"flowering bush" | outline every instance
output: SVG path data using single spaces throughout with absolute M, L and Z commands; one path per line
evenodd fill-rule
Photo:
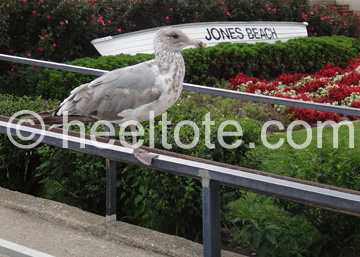
M 230 13 L 229 20 L 238 21 L 302 21 L 301 13 L 308 12 L 310 8 L 307 0 L 244 0 L 240 1 L 236 0 L 227 0 L 225 2 L 228 9 Z
M 339 13 L 335 11 L 322 7 L 318 9 L 316 8 L 302 13 L 302 20 L 309 23 L 308 28 L 308 32 L 309 36 L 319 36 L 338 35 L 342 35 L 359 38 L 360 36 L 360 16 L 356 14 Z
M 241 73 L 230 80 L 232 88 L 235 90 L 253 93 L 300 100 L 337 105 L 356 107 L 360 108 L 360 60 L 351 59 L 347 68 L 343 69 L 335 66 L 331 63 L 324 65 L 321 70 L 313 75 L 305 74 L 282 74 L 273 81 L 261 80 L 253 78 Z M 338 121 L 342 118 L 339 114 L 290 107 L 288 112 L 292 117 L 292 119 L 298 119 L 313 123 L 319 121 L 331 120 Z M 356 119 L 357 117 L 351 116 L 347 116 L 351 119 Z
M 0 26 L 0 32 L 2 32 L 2 39 L 0 39 L 0 49 L 2 53 L 17 54 L 30 57 L 60 61 L 73 59 L 82 56 L 93 55 L 95 52 L 89 41 L 99 36 L 111 35 L 118 34 L 124 25 L 124 21 L 118 18 L 121 14 L 124 5 L 123 1 L 113 0 L 99 0 L 95 1 L 73 0 L 2 0 L 0 3 L 0 25 L 5 24 L 5 27 Z
M 273 21 L 309 21 L 309 35 L 345 35 L 355 37 L 359 35 L 359 17 L 340 15 L 327 10 L 311 10 L 306 0 L 246 0 L 242 1 L 234 0 L 200 0 L 196 1 L 184 0 L 171 0 L 167 1 L 159 0 L 39 0 L 1 0 L 0 5 L 0 52 L 56 61 L 64 61 L 86 56 L 98 55 L 90 42 L 94 38 L 161 26 L 184 23 L 214 21 L 250 21 L 262 20 Z

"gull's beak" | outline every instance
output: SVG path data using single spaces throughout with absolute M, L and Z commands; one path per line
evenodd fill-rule
M 206 42 L 205 44 L 202 40 L 201 42 L 200 40 L 199 47 L 204 48 L 206 48 L 207 47 Z
M 207 46 L 203 41 L 197 40 L 192 40 L 187 44 L 197 47 L 206 48 Z

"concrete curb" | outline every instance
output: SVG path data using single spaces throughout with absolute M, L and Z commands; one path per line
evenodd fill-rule
M 6 189 L 0 187 L 0 205 L 14 210 L 32 215 L 49 222 L 54 223 L 89 233 L 95 236 L 102 237 L 106 236 L 115 241 L 122 242 L 135 247 L 152 251 L 158 253 L 176 257 L 184 256 L 188 257 L 199 256 L 203 255 L 202 245 L 179 237 L 166 234 L 118 221 L 114 225 L 109 228 L 105 226 L 105 217 L 82 211 L 81 209 L 73 207 L 60 203 L 45 199 L 35 197 Z M 225 251 L 222 251 L 222 256 L 229 257 L 241 257 L 241 255 Z

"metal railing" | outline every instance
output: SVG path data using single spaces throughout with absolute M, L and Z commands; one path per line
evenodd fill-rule
M 358 216 L 360 216 L 360 192 L 277 175 L 197 158 L 187 156 L 152 148 L 144 147 L 149 152 L 157 153 L 158 157 L 153 160 L 151 168 L 179 175 L 202 180 L 203 216 L 203 242 L 204 256 L 221 256 L 220 202 L 220 185 L 223 185 L 289 200 L 313 206 Z M 89 135 L 82 135 L 76 132 L 67 131 L 67 148 L 77 151 L 100 156 L 106 158 L 107 170 L 107 220 L 110 225 L 116 218 L 116 162 L 123 162 L 143 166 L 133 155 L 133 150 L 122 146 L 120 142 L 116 140 L 113 144 L 109 145 L 109 139 L 96 137 L 96 141 L 92 141 Z M 336 106 L 265 96 L 188 84 L 184 84 L 184 89 L 187 90 L 247 100 L 305 108 L 351 115 L 360 116 L 360 110 L 355 108 Z M 16 137 L 16 131 L 21 131 L 22 135 L 26 137 L 32 134 L 33 142 L 43 136 L 41 143 L 62 147 L 64 138 L 62 129 L 56 128 L 49 130 L 42 130 L 40 125 L 16 125 L 16 120 L 9 124 L 9 117 L 0 116 L 0 133 L 4 134 L 9 133 Z M 96 75 L 101 75 L 108 71 L 92 69 L 5 55 L 0 55 L 0 59 L 28 64 Z

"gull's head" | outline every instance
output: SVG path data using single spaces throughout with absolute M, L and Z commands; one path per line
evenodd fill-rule
M 159 53 L 163 51 L 170 52 L 179 52 L 184 48 L 188 46 L 203 47 L 201 48 L 207 47 L 205 43 L 199 40 L 194 39 L 190 39 L 186 34 L 181 31 L 177 29 L 171 28 L 163 28 L 158 31 L 155 36 L 154 41 L 154 46 L 155 54 Z

